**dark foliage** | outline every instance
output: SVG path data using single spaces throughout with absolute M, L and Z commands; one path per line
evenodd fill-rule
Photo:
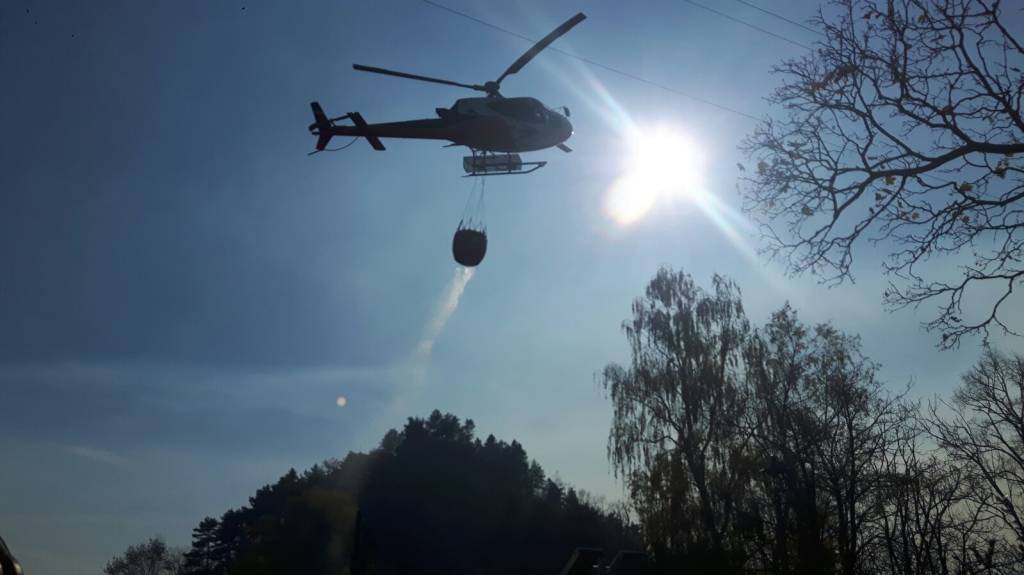
M 379 448 L 368 454 L 352 453 L 342 461 L 328 461 L 301 474 L 291 470 L 275 484 L 261 488 L 244 508 L 228 511 L 219 519 L 207 518 L 194 530 L 193 547 L 187 554 L 187 572 L 195 575 L 280 573 L 465 574 L 474 573 L 555 573 L 577 546 L 603 547 L 613 550 L 633 544 L 624 521 L 562 483 L 547 478 L 538 463 L 529 461 L 520 443 L 500 441 L 491 436 L 482 441 L 474 437 L 474 422 L 436 411 L 428 419 L 410 419 L 402 431 L 389 430 Z

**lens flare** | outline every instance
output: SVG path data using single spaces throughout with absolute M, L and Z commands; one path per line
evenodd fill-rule
M 701 150 L 691 139 L 678 132 L 663 127 L 648 131 L 635 130 L 630 139 L 630 151 L 625 164 L 625 173 L 614 183 L 607 196 L 606 211 L 611 218 L 622 225 L 628 225 L 642 218 L 660 201 L 670 201 L 691 199 L 702 193 L 704 160 Z
M 657 194 L 653 188 L 645 185 L 641 179 L 628 175 L 622 177 L 614 183 L 607 197 L 606 208 L 609 215 L 620 224 L 627 225 L 632 223 L 644 216 L 650 209 L 657 199 Z

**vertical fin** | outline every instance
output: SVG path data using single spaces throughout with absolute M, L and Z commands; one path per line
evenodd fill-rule
M 318 102 L 311 102 L 311 106 L 315 120 L 314 124 L 310 126 L 310 131 L 318 135 L 316 146 L 316 151 L 323 151 L 326 147 L 332 136 L 331 124 Z

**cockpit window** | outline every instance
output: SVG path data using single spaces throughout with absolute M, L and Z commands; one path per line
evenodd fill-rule
M 530 98 L 513 98 L 509 99 L 495 99 L 487 103 L 493 110 L 503 115 L 509 116 L 524 121 L 538 123 L 543 123 L 547 121 L 548 114 L 546 109 L 538 102 Z
M 472 104 L 468 101 L 461 99 L 456 101 L 452 108 L 456 113 L 466 115 L 476 115 L 479 113 Z

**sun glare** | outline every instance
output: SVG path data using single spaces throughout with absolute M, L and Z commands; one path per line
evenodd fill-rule
M 613 185 L 608 194 L 606 208 L 610 217 L 622 225 L 628 225 L 640 219 L 658 203 L 690 198 L 699 193 L 703 186 L 702 178 L 703 158 L 699 148 L 694 142 L 680 133 L 663 128 L 650 131 L 638 131 L 631 139 L 629 155 L 625 164 L 625 173 Z

